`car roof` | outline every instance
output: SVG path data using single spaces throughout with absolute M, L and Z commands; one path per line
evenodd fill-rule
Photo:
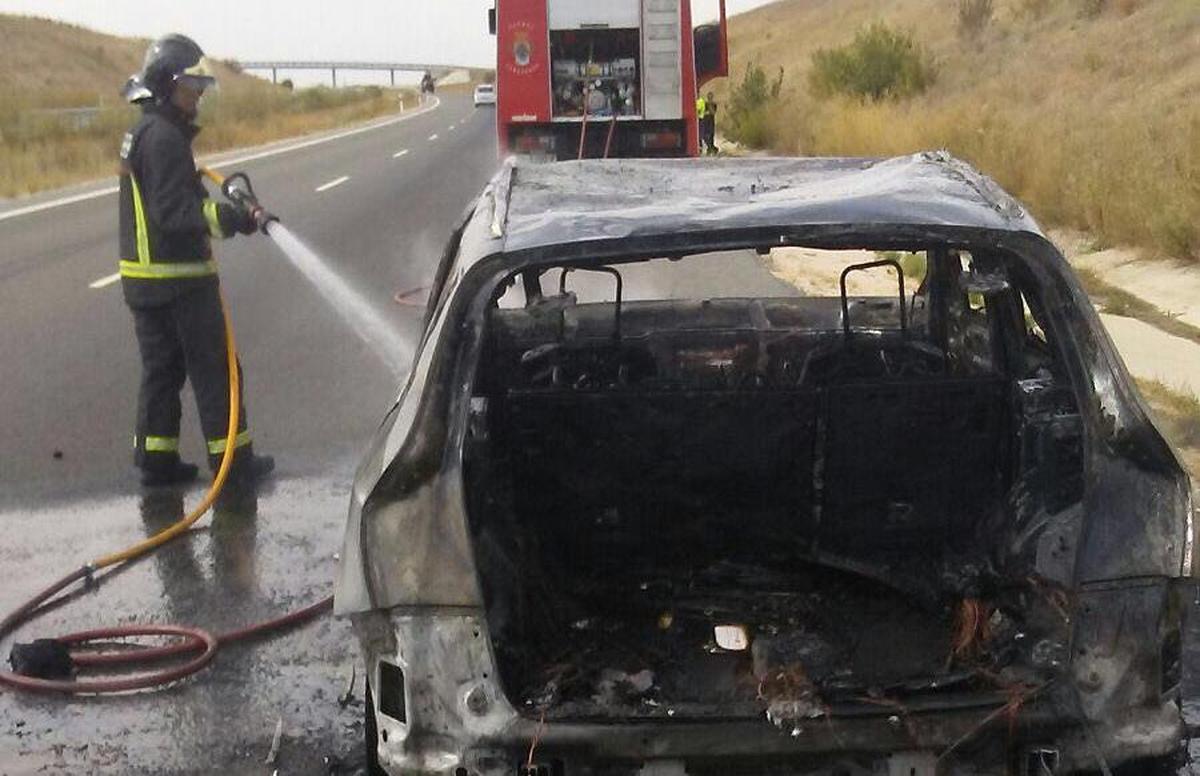
M 493 201 L 486 215 L 492 240 L 501 240 L 505 252 L 590 241 L 742 228 L 870 225 L 874 231 L 890 226 L 948 226 L 1044 234 L 1017 201 L 970 165 L 944 152 L 927 152 L 895 158 L 824 158 L 615 159 L 540 163 L 510 159 L 485 192 Z M 486 252 L 498 250 L 494 242 Z

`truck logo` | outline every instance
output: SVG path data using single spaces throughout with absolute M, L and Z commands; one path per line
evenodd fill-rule
M 526 75 L 535 72 L 539 69 L 539 64 L 534 62 L 534 46 L 531 26 L 526 23 L 517 23 L 510 26 L 512 61 L 506 66 L 508 71 L 517 75 Z
M 518 67 L 528 67 L 532 58 L 532 46 L 528 38 L 528 33 L 524 31 L 519 31 L 514 41 L 513 50 L 514 59 Z

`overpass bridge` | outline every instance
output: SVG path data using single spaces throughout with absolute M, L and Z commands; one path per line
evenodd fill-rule
M 237 64 L 244 70 L 270 70 L 273 83 L 278 83 L 278 70 L 328 70 L 331 74 L 332 85 L 336 88 L 338 71 L 389 71 L 391 80 L 391 86 L 395 86 L 396 71 L 424 73 L 428 70 L 435 78 L 441 78 L 456 70 L 470 70 L 468 66 L 395 62 L 329 61 L 281 60 L 279 61 L 242 61 Z

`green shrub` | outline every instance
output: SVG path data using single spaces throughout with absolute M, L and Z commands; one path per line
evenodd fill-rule
M 851 43 L 837 49 L 821 49 L 813 54 L 813 66 L 809 76 L 809 88 L 819 97 L 844 95 L 877 101 L 886 98 L 905 98 L 924 92 L 935 80 L 936 70 L 929 56 L 907 32 L 893 30 L 882 22 L 877 22 L 859 30 Z
M 771 107 L 778 101 L 784 75 L 782 67 L 774 80 L 769 79 L 762 67 L 756 64 L 748 64 L 742 80 L 732 88 L 729 99 L 727 132 L 731 139 L 744 145 L 755 147 L 770 145 L 774 139 L 770 114 Z

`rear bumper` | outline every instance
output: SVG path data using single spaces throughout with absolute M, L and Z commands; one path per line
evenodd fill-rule
M 887 773 L 888 756 L 899 753 L 932 761 L 952 747 L 948 762 L 970 763 L 977 774 L 1005 773 L 1011 758 L 1025 750 L 1041 748 L 1056 751 L 1060 774 L 1095 768 L 1100 754 L 1111 767 L 1135 759 L 1163 756 L 1178 750 L 1184 730 L 1175 698 L 1125 710 L 1087 728 L 1079 724 L 1070 695 L 1049 690 L 1025 706 L 1013 721 L 996 713 L 1003 702 L 984 698 L 978 705 L 947 709 L 911 710 L 902 714 L 883 709 L 874 713 L 811 720 L 800 728 L 781 730 L 763 719 L 545 723 L 517 713 L 501 690 L 482 615 L 468 611 L 413 614 L 395 611 L 366 613 L 354 619 L 375 693 L 379 761 L 391 774 L 434 773 L 462 776 L 514 776 L 532 758 L 538 776 L 560 776 L 576 772 L 637 773 L 646 765 L 666 761 L 676 773 L 783 769 L 797 776 L 848 757 Z M 381 678 L 380 661 L 399 667 Z

